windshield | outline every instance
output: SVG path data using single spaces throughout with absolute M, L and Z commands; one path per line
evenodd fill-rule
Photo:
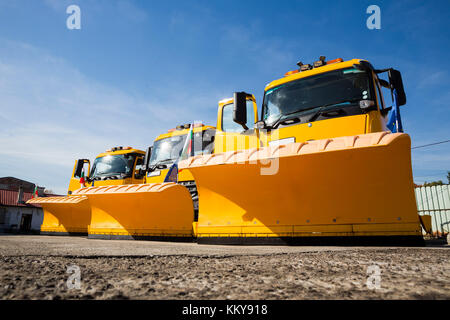
M 150 159 L 149 164 L 150 166 L 162 163 L 163 164 L 168 164 L 177 160 L 180 156 L 183 150 L 187 135 L 182 135 L 174 136 L 162 139 L 154 142 L 153 148 Z M 193 143 L 194 155 L 202 154 L 211 152 L 210 148 L 212 144 L 212 140 L 214 135 L 214 130 L 202 130 L 204 131 L 194 133 Z
M 160 162 L 172 162 L 176 160 L 181 154 L 184 144 L 187 135 L 178 135 L 180 136 L 175 136 L 159 140 L 154 142 L 153 148 L 149 164 L 154 165 Z
M 263 105 L 263 120 L 269 125 L 285 115 L 304 111 L 314 109 L 318 107 L 346 102 L 352 102 L 360 100 L 371 100 L 371 92 L 369 82 L 369 78 L 366 72 L 353 68 L 348 68 L 329 72 L 301 79 L 284 84 L 269 90 L 265 94 Z
M 122 154 L 118 155 L 109 155 L 102 157 L 96 158 L 91 171 L 90 178 L 93 178 L 101 176 L 116 175 L 124 174 L 124 175 L 128 176 L 132 174 L 132 172 L 136 155 L 134 154 Z

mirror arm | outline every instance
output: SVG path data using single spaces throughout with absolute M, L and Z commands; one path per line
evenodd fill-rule
M 384 117 L 388 114 L 391 109 L 392 111 L 392 106 L 385 108 L 380 110 L 381 115 Z

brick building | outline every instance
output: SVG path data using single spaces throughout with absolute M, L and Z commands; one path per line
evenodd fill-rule
M 27 200 L 31 199 L 35 189 L 35 184 L 19 179 L 12 177 L 4 177 L 0 179 L 0 233 L 38 233 L 43 220 L 43 211 L 40 205 L 36 204 L 34 205 L 26 204 Z M 47 196 L 44 192 L 45 187 L 38 187 L 38 196 Z

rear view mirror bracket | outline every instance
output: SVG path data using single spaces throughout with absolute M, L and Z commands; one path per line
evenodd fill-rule
M 401 74 L 398 70 L 391 68 L 386 69 L 374 70 L 375 73 L 378 74 L 386 72 L 388 73 L 389 83 L 385 80 L 379 79 L 380 85 L 391 90 L 391 97 L 394 101 L 394 89 L 397 94 L 397 106 L 401 106 L 406 104 L 406 93 L 405 93 Z
M 391 89 L 391 85 L 387 81 L 382 79 L 378 79 L 381 86 L 388 89 Z
M 388 114 L 391 109 L 392 111 L 392 106 L 385 108 L 380 110 L 381 115 L 384 117 Z

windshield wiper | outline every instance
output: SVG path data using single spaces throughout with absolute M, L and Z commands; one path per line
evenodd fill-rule
M 93 181 L 100 180 L 110 178 L 114 176 L 118 176 L 122 177 L 122 176 L 126 177 L 127 175 L 126 173 L 120 172 L 109 172 L 107 173 L 99 173 L 95 175 L 90 179 Z
M 127 175 L 123 173 L 119 173 L 121 174 L 115 174 L 109 175 L 104 177 L 104 180 L 112 179 L 114 180 L 119 179 L 123 179 L 127 177 Z
M 153 165 L 150 166 L 148 170 L 150 172 L 155 171 L 158 167 L 159 166 L 164 166 L 164 168 L 162 169 L 167 168 L 167 165 L 163 164 L 164 162 L 173 161 L 174 161 L 174 160 L 170 158 L 166 158 L 168 159 L 161 160 L 157 162 Z
M 120 172 L 113 172 L 105 174 L 105 176 L 109 176 L 120 175 L 124 174 L 122 175 L 126 175 L 126 173 Z
M 302 114 L 302 113 L 316 109 L 319 109 L 313 116 L 309 118 L 306 122 L 310 122 L 312 121 L 322 113 L 327 108 L 337 106 L 346 103 L 354 103 L 360 100 L 358 99 L 355 99 L 351 100 L 345 100 L 340 102 L 327 104 L 322 106 L 315 106 L 310 108 L 298 110 L 280 115 L 275 122 L 271 125 L 270 124 L 270 128 L 275 128 L 281 123 L 284 121 L 289 120 L 297 117 L 288 117 L 288 116 L 296 114 Z
M 359 101 L 359 99 L 354 99 L 352 100 L 345 100 L 340 102 L 327 104 L 319 107 L 319 109 L 305 122 L 309 122 L 313 121 L 325 111 L 328 111 L 328 109 L 335 109 L 333 108 L 338 107 L 342 108 L 343 106 L 341 105 L 345 104 L 346 105 L 354 103 Z
M 295 118 L 297 117 L 288 117 L 288 116 L 296 114 L 300 114 L 314 109 L 320 108 L 320 106 L 316 106 L 314 107 L 305 109 L 297 110 L 292 112 L 281 114 L 277 119 L 271 126 L 270 124 L 270 128 L 276 128 L 281 122 Z
M 289 120 L 286 116 L 295 114 L 300 113 L 307 110 L 311 110 L 309 109 L 305 109 L 303 110 L 299 110 L 292 112 L 284 114 L 282 114 L 273 122 L 274 123 L 268 126 L 272 129 L 275 129 L 282 121 Z

